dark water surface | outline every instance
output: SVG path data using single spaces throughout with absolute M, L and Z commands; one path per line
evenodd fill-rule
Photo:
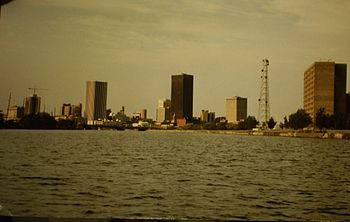
M 39 216 L 68 217 L 87 217 L 104 218 L 108 217 L 127 218 L 142 218 L 235 219 L 283 220 L 350 220 L 350 141 L 272 137 L 222 135 L 201 133 L 148 131 L 144 132 L 130 131 L 50 131 L 0 130 L 0 215 Z

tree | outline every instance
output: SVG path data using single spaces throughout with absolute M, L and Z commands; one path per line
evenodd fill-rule
M 312 123 L 312 120 L 308 113 L 306 113 L 304 109 L 298 109 L 297 112 L 290 115 L 289 116 L 289 126 L 294 129 L 301 129 L 307 126 Z
M 26 129 L 56 129 L 57 123 L 57 121 L 51 116 L 47 113 L 40 113 L 38 114 L 32 114 L 24 116 L 20 121 L 20 124 Z
M 316 112 L 315 125 L 321 130 L 325 128 L 328 128 L 328 123 L 329 115 L 325 113 L 325 108 L 321 108 Z
M 316 116 L 316 122 L 315 124 L 320 130 L 325 129 L 345 129 L 347 120 L 346 116 L 342 114 L 338 114 L 330 115 L 326 113 L 324 108 L 321 108 L 317 111 Z
M 273 129 L 277 123 L 273 118 L 272 116 L 267 123 L 269 129 Z
M 283 129 L 289 128 L 289 122 L 286 116 L 284 116 L 283 128 L 285 128 Z
M 256 127 L 259 122 L 258 122 L 254 116 L 248 116 L 244 121 L 240 122 L 239 121 L 238 128 L 238 129 L 245 130 L 250 130 Z

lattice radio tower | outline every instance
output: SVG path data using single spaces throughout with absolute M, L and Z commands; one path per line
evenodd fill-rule
M 269 95 L 268 76 L 268 71 L 269 61 L 268 59 L 264 59 L 263 62 L 263 69 L 260 71 L 262 72 L 261 77 L 261 87 L 259 101 L 259 111 L 258 118 L 260 126 L 266 126 L 267 123 L 270 117 L 270 108 Z

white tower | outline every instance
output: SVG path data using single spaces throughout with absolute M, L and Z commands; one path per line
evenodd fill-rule
M 261 77 L 261 87 L 259 101 L 259 111 L 258 118 L 260 126 L 266 126 L 268 121 L 270 117 L 270 107 L 269 96 L 268 77 L 268 71 L 269 61 L 268 59 L 264 59 L 263 62 L 263 67 Z

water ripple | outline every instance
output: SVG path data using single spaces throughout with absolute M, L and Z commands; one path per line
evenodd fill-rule
M 199 133 L 167 132 L 147 131 L 143 133 L 132 131 L 119 132 L 111 131 L 50 131 L 0 130 L 0 205 L 17 215 L 29 216 L 45 214 L 60 217 L 174 218 L 179 219 L 280 220 L 350 220 L 350 178 L 350 161 L 349 141 L 333 140 L 319 140 L 294 138 L 239 136 Z

